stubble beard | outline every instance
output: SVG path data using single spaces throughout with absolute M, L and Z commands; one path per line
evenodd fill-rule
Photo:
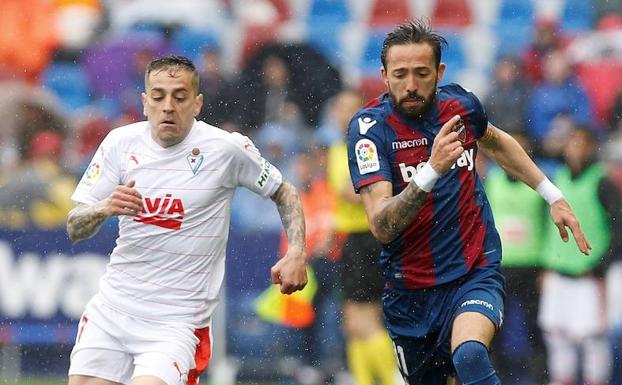
M 418 119 L 424 117 L 431 108 L 436 98 L 436 93 L 437 85 L 438 81 L 436 81 L 434 87 L 434 92 L 427 98 L 415 93 L 410 94 L 400 101 L 397 100 L 397 96 L 393 92 L 389 86 L 389 94 L 393 103 L 395 109 L 396 109 L 402 114 L 410 118 L 416 118 Z M 412 99 L 414 98 L 418 99 L 422 101 L 422 105 L 417 108 L 408 108 L 404 107 L 402 102 L 406 99 Z

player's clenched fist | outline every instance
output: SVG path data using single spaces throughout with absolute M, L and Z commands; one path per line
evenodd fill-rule
M 428 162 L 433 169 L 440 175 L 445 174 L 464 151 L 462 143 L 459 139 L 459 134 L 454 129 L 462 123 L 460 116 L 456 115 L 444 124 L 434 140 L 429 161 Z
M 140 212 L 142 209 L 143 204 L 141 195 L 135 187 L 135 180 L 131 180 L 125 185 L 120 185 L 116 186 L 112 193 L 107 198 L 100 202 L 101 206 L 101 212 L 108 216 L 128 215 L 133 216 Z
M 279 284 L 281 293 L 285 294 L 289 294 L 302 289 L 307 285 L 306 261 L 304 253 L 295 253 L 292 251 L 288 250 L 288 253 L 275 264 L 271 269 L 271 275 L 272 283 Z

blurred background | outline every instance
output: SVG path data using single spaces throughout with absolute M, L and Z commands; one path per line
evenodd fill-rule
M 448 65 L 442 84 L 457 82 L 474 92 L 482 101 L 492 123 L 516 136 L 551 178 L 568 160 L 571 133 L 581 129 L 589 134 L 589 159 L 600 163 L 613 187 L 607 190 L 609 218 L 620 208 L 622 145 L 622 0 L 176 0 L 0 0 L 0 225 L 0 384 L 65 384 L 70 352 L 83 306 L 95 292 L 116 235 L 116 222 L 108 221 L 95 238 L 72 245 L 63 229 L 73 190 L 102 138 L 113 128 L 143 119 L 140 99 L 145 65 L 155 56 L 174 53 L 190 57 L 199 68 L 205 103 L 199 119 L 230 131 L 240 131 L 251 138 L 266 157 L 305 193 L 322 192 L 320 201 L 330 201 L 331 191 L 315 190 L 326 178 L 328 149 L 342 141 L 349 116 L 361 106 L 344 103 L 342 95 L 355 91 L 366 101 L 385 91 L 380 78 L 380 52 L 385 34 L 397 24 L 413 17 L 425 17 L 450 43 L 441 60 Z M 317 236 L 311 256 L 325 258 L 334 274 L 317 275 L 327 289 L 320 304 L 314 300 L 315 325 L 293 325 L 280 320 L 270 322 L 257 314 L 257 299 L 269 285 L 269 268 L 281 252 L 281 225 L 275 206 L 245 190 L 235 195 L 223 300 L 216 318 L 214 356 L 205 379 L 210 383 L 351 384 L 345 364 L 338 278 L 338 236 L 331 227 L 334 205 L 311 202 L 305 207 L 309 231 Z M 493 355 L 506 384 L 545 384 L 547 380 L 547 355 L 536 320 L 543 271 L 549 268 L 539 258 L 547 247 L 544 235 L 530 252 L 537 256 L 521 266 L 536 274 L 516 279 L 506 315 L 505 333 Z M 622 299 L 610 293 L 622 293 L 621 253 L 613 246 L 622 236 L 611 226 L 609 254 L 598 271 L 581 271 L 606 286 L 595 300 L 607 303 L 598 335 L 606 338 L 611 354 L 604 362 L 610 384 L 622 384 L 618 370 Z M 311 327 L 320 358 L 310 361 L 305 353 Z M 477 168 L 484 179 L 498 171 L 481 158 Z M 580 379 L 592 369 L 577 364 Z M 577 357 L 579 363 L 589 354 L 585 351 Z

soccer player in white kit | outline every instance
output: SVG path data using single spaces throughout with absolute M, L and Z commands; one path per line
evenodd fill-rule
M 282 179 L 280 171 L 266 161 L 248 138 L 195 120 L 202 106 L 203 96 L 198 93 L 198 73 L 190 60 L 177 56 L 167 56 L 153 61 L 147 66 L 142 100 L 147 120 L 112 130 L 101 144 L 72 197 L 77 205 L 68 215 L 67 230 L 70 238 L 75 241 L 91 237 L 108 217 L 119 216 L 119 236 L 97 293 L 88 304 L 81 318 L 69 370 L 69 385 L 196 385 L 201 372 L 206 368 L 211 354 L 210 323 L 224 275 L 225 257 L 232 196 L 239 185 L 275 202 L 288 237 L 288 252 L 271 269 L 272 282 L 280 285 L 281 292 L 289 294 L 304 287 L 307 281 L 305 254 L 305 224 L 299 197 L 294 187 Z

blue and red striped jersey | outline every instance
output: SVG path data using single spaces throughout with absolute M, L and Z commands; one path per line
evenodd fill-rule
M 395 240 L 383 246 L 380 262 L 385 278 L 393 287 L 406 289 L 436 286 L 459 278 L 475 267 L 500 262 L 501 246 L 485 191 L 475 168 L 478 147 L 477 141 L 485 132 L 488 122 L 486 114 L 480 102 L 475 95 L 456 84 L 449 84 L 438 88 L 435 102 L 423 118 L 409 118 L 394 109 L 390 96 L 386 93 L 370 102 L 351 119 L 348 132 L 348 152 L 350 172 L 354 187 L 357 192 L 364 186 L 381 181 L 391 181 L 394 195 L 399 194 L 429 159 L 433 142 L 443 124 L 456 114 L 461 115 L 466 129 L 459 135 L 465 150 L 449 171 L 438 180 L 421 208 L 417 217 Z

